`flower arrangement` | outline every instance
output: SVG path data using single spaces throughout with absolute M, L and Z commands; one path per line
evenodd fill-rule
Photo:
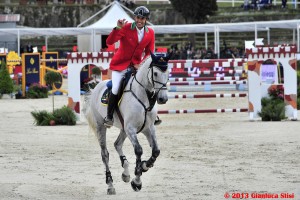
M 48 87 L 46 86 L 41 85 L 38 83 L 34 83 L 30 85 L 26 93 L 26 97 L 29 98 L 33 98 L 31 99 L 38 98 L 48 98 Z
M 283 85 L 275 85 L 271 86 L 268 90 L 268 93 L 271 98 L 275 99 L 279 99 L 284 100 L 284 89 Z
M 266 97 L 262 98 L 261 102 L 262 106 L 261 112 L 257 113 L 262 119 L 262 121 L 281 121 L 281 120 L 286 118 L 285 115 L 285 110 L 284 93 L 284 89 L 283 85 L 273 85 L 269 87 L 268 91 L 269 97 Z

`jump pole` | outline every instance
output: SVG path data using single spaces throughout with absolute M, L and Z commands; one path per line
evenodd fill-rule
M 246 93 L 225 93 L 221 94 L 187 94 L 177 95 L 173 95 L 169 94 L 168 97 L 170 99 L 185 99 L 202 98 L 230 98 L 237 97 L 235 98 L 242 97 L 246 97 L 249 95 Z
M 246 78 L 247 77 L 233 76 L 228 76 L 226 77 L 188 77 L 172 78 L 174 77 L 169 78 L 169 82 L 177 82 L 186 81 L 190 82 L 195 81 L 221 81 L 228 80 L 226 81 L 233 80 L 237 80 L 235 81 L 241 80 L 245 80 Z
M 248 112 L 248 108 L 230 108 L 224 109 L 218 108 L 220 109 L 195 109 L 177 110 L 160 110 L 159 109 L 158 114 L 183 114 L 200 113 L 226 113 L 231 112 L 229 113 L 236 112 Z
M 247 70 L 226 70 L 222 71 L 208 70 L 200 70 L 195 73 L 194 72 L 182 71 L 173 71 L 170 69 L 169 71 L 170 73 L 171 78 L 173 75 L 191 77 L 200 77 L 198 76 L 203 75 L 216 74 L 220 73 L 237 74 L 247 74 Z
M 247 84 L 247 81 L 192 81 L 190 82 L 187 81 L 183 82 L 170 82 L 166 85 L 171 86 L 187 86 L 204 85 L 212 85 L 229 84 Z

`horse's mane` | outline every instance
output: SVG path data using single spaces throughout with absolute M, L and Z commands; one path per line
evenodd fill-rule
M 144 65 L 149 66 L 150 66 L 150 65 L 152 61 L 151 55 L 150 55 L 146 57 L 145 57 L 141 63 L 140 62 L 140 67 L 143 67 Z

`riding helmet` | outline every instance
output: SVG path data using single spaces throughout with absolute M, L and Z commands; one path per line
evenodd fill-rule
M 134 15 L 140 17 L 146 17 L 144 18 L 149 19 L 150 13 L 150 11 L 144 6 L 140 6 L 136 8 L 134 12 Z

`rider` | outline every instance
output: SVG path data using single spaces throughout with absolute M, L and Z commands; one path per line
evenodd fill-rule
M 155 37 L 154 32 L 151 28 L 146 26 L 146 22 L 149 18 L 151 12 L 144 6 L 140 6 L 135 9 L 134 14 L 134 23 L 129 23 L 124 19 L 119 19 L 116 26 L 109 35 L 106 41 L 106 45 L 112 45 L 118 41 L 120 41 L 120 45 L 117 51 L 113 57 L 110 63 L 110 69 L 112 72 L 112 90 L 109 99 L 108 104 L 107 115 L 104 121 L 104 125 L 109 128 L 113 125 L 113 116 L 114 110 L 117 105 L 117 96 L 121 81 L 124 75 L 128 71 L 128 66 L 132 66 L 137 70 L 143 58 L 144 58 L 151 54 L 149 53 L 154 51 Z

